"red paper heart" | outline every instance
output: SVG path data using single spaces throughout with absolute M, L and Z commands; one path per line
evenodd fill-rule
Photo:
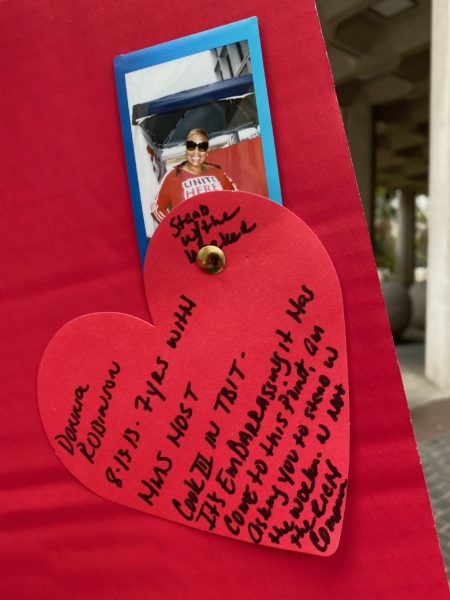
M 128 315 L 113 313 L 90 314 L 70 322 L 56 334 L 43 355 L 38 378 L 39 405 L 44 426 L 53 448 L 70 472 L 91 490 L 112 501 L 199 529 L 258 544 L 330 556 L 339 544 L 347 487 L 349 439 L 349 405 L 344 318 L 340 287 L 333 265 L 319 239 L 299 218 L 275 203 L 254 195 L 238 192 L 214 192 L 182 203 L 161 223 L 150 245 L 145 266 L 146 294 L 155 326 Z M 199 247 L 210 244 L 222 246 L 228 263 L 220 274 L 207 274 L 191 261 Z

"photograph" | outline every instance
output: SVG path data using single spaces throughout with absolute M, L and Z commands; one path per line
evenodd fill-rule
M 182 202 L 203 193 L 226 190 L 251 192 L 281 203 L 281 195 L 257 22 L 256 17 L 116 58 L 115 65 L 123 135 L 138 241 L 142 259 L 157 227 L 173 208 Z

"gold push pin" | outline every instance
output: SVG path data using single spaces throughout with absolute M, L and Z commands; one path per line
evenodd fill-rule
M 196 261 L 198 266 L 203 270 L 211 274 L 216 274 L 220 272 L 224 269 L 226 263 L 226 259 L 224 254 L 222 250 L 215 246 L 205 246 L 198 252 Z

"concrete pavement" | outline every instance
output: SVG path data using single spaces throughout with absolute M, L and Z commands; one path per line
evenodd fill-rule
M 396 349 L 415 434 L 422 463 L 447 574 L 450 579 L 450 393 L 440 389 L 426 379 L 424 371 L 424 339 L 423 332 L 411 330 L 404 335 L 403 341 L 396 345 Z

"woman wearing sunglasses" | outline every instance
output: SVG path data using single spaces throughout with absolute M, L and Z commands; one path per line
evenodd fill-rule
M 152 206 L 152 214 L 159 223 L 168 214 L 169 210 L 185 200 L 202 193 L 224 190 L 237 190 L 236 186 L 232 181 L 223 171 L 220 166 L 206 162 L 209 146 L 209 136 L 203 129 L 195 128 L 188 133 L 186 144 L 186 160 L 180 164 L 166 175 L 163 180 L 157 197 Z

